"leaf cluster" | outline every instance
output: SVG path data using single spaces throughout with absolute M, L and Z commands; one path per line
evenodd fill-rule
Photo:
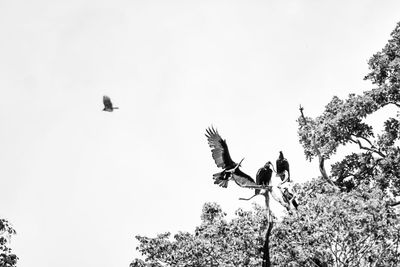
M 4 219 L 0 219 L 0 266 L 3 267 L 15 267 L 19 258 L 16 255 L 12 253 L 12 249 L 8 246 L 9 240 L 11 236 L 16 234 L 16 232 L 12 227 L 8 221 Z
M 139 243 L 138 250 L 146 257 L 145 261 L 137 259 L 131 263 L 131 267 L 148 266 L 158 266 L 163 263 L 169 266 L 260 266 L 262 256 L 261 251 L 266 224 L 266 218 L 263 209 L 257 205 L 253 211 L 244 211 L 240 209 L 235 212 L 236 217 L 230 221 L 225 220 L 226 215 L 217 203 L 206 203 L 203 208 L 201 219 L 201 225 L 196 228 L 194 233 L 182 232 L 177 233 L 172 239 L 170 233 L 161 234 L 154 238 L 150 238 L 141 236 L 135 236 Z

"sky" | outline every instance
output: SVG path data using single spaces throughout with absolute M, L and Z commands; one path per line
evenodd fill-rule
M 300 183 L 319 175 L 316 161 L 308 162 L 298 141 L 296 121 L 301 103 L 307 116 L 317 117 L 334 95 L 344 98 L 350 93 L 361 93 L 373 86 L 362 78 L 368 73 L 367 59 L 383 48 L 399 19 L 400 2 L 395 0 L 381 1 L 317 1 L 313 0 L 257 1 L 187 1 L 55 0 L 19 1 L 0 0 L 0 90 L 2 97 L 0 108 L 0 217 L 10 221 L 17 232 L 10 245 L 20 258 L 18 266 L 64 267 L 77 266 L 127 266 L 137 256 L 135 235 L 153 236 L 162 232 L 193 231 L 200 222 L 201 209 L 205 202 L 218 202 L 230 217 L 237 208 L 250 209 L 253 202 L 238 201 L 238 197 L 250 197 L 253 191 L 240 188 L 231 183 L 227 190 L 213 184 L 212 174 L 219 171 L 214 162 L 204 134 L 207 127 L 213 125 L 227 142 L 233 159 L 239 162 L 243 157 L 242 170 L 254 177 L 258 169 L 269 160 L 275 162 L 281 149 L 289 161 L 293 180 Z M 102 95 L 108 95 L 119 109 L 112 113 L 102 112 Z M 263 204 L 263 197 L 256 197 L 254 202 Z M 278 213 L 280 208 L 275 202 L 273 209 Z

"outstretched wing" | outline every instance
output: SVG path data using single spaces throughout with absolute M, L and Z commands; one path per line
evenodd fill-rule
M 103 103 L 105 107 L 105 108 L 110 109 L 112 109 L 113 108 L 111 100 L 108 96 L 104 95 L 103 98 Z
M 212 156 L 217 166 L 222 168 L 225 169 L 229 168 L 233 168 L 236 164 L 231 158 L 229 152 L 226 142 L 221 137 L 217 131 L 213 127 L 209 127 L 206 131 L 206 135 L 208 142 L 209 145 L 212 150 Z
M 238 169 L 234 170 L 236 171 L 232 174 L 232 178 L 239 186 L 243 187 L 244 186 L 253 186 L 257 185 L 254 180 L 254 179 L 250 177 L 250 176 L 243 172 L 238 168 Z

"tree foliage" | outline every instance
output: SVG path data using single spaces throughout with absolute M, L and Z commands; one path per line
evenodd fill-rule
M 364 185 L 359 187 L 351 192 L 340 192 L 336 190 L 321 179 L 315 179 L 302 185 L 296 185 L 295 191 L 300 203 L 300 208 L 296 213 L 288 212 L 281 222 L 277 222 L 272 230 L 270 243 L 273 266 L 316 266 L 324 264 L 328 266 L 346 267 L 357 266 L 395 266 L 399 261 L 399 254 L 400 222 L 398 216 L 393 207 L 386 204 L 387 196 L 379 189 Z M 131 267 L 158 266 L 260 266 L 262 258 L 261 250 L 266 230 L 266 216 L 265 211 L 261 206 L 255 205 L 252 211 L 237 210 L 233 219 L 227 222 L 224 211 L 215 203 L 205 203 L 201 217 L 201 225 L 196 228 L 194 233 L 180 232 L 172 238 L 170 233 L 161 234 L 153 238 L 140 236 L 136 237 L 139 242 L 138 250 L 143 254 L 145 260 L 136 259 L 131 263 Z
M 15 234 L 16 234 L 16 232 L 12 227 L 7 220 L 1 219 L 0 220 L 0 267 L 12 267 L 16 266 L 18 259 L 18 257 L 14 254 L 12 252 L 11 248 L 8 247 L 8 243 L 11 236 Z
M 167 266 L 260 266 L 262 258 L 261 251 L 263 244 L 263 235 L 266 228 L 266 219 L 262 207 L 256 206 L 253 211 L 244 211 L 240 209 L 235 212 L 236 217 L 230 221 L 226 221 L 226 215 L 217 203 L 206 203 L 203 208 L 201 219 L 201 224 L 195 229 L 194 233 L 180 232 L 171 238 L 170 233 L 161 234 L 154 238 L 150 238 L 141 236 L 135 236 L 139 243 L 138 249 L 146 258 L 146 264 L 140 260 L 135 260 L 131 265 L 132 267 L 147 266 L 163 266 L 159 263 L 167 264 Z
M 387 198 L 381 190 L 364 185 L 357 188 L 350 192 L 340 192 L 336 190 L 322 179 L 316 179 L 296 187 L 296 194 L 301 204 L 299 211 L 291 216 L 285 216 L 282 222 L 278 224 L 273 233 L 272 241 L 275 246 L 271 253 L 276 258 L 275 262 L 279 262 L 278 266 L 315 266 L 324 263 L 328 266 L 396 266 L 399 261 L 399 240 L 400 222 L 396 211 L 386 203 Z
M 339 186 L 350 190 L 365 182 L 369 183 L 373 182 L 382 189 L 389 189 L 396 196 L 400 194 L 400 150 L 399 146 L 400 134 L 400 113 L 394 118 L 389 116 L 384 123 L 382 133 L 375 136 L 372 126 L 366 123 L 364 119 L 369 115 L 389 105 L 400 107 L 400 22 L 391 34 L 391 38 L 383 50 L 375 54 L 369 61 L 370 73 L 364 78 L 372 81 L 372 83 L 379 86 L 360 95 L 350 94 L 347 99 L 342 100 L 335 96 L 326 106 L 322 114 L 314 119 L 302 115 L 298 120 L 299 126 L 299 140 L 303 146 L 306 158 L 310 160 L 317 156 L 327 159 L 336 153 L 338 146 L 352 143 L 358 145 L 360 152 L 348 155 L 343 160 L 332 165 L 332 179 Z

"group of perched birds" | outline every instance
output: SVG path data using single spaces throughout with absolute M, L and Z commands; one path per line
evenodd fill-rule
M 231 157 L 229 151 L 226 141 L 220 136 L 217 130 L 212 127 L 206 129 L 206 135 L 212 154 L 213 159 L 218 167 L 224 169 L 220 172 L 213 174 L 214 183 L 222 187 L 227 188 L 229 180 L 232 180 L 242 187 L 257 188 L 253 186 L 261 185 L 268 186 L 270 182 L 272 173 L 270 166 L 274 167 L 271 162 L 267 162 L 257 173 L 256 181 L 249 175 L 241 171 L 240 167 L 243 159 L 238 163 L 234 162 Z M 283 154 L 280 150 L 277 162 L 277 174 L 281 179 L 283 183 L 290 182 L 290 174 L 288 161 L 283 156 Z M 282 189 L 280 188 L 282 192 L 282 197 L 286 203 L 291 202 L 296 209 L 298 205 L 294 198 L 294 195 L 286 188 Z M 260 189 L 255 190 L 255 195 L 259 194 Z

